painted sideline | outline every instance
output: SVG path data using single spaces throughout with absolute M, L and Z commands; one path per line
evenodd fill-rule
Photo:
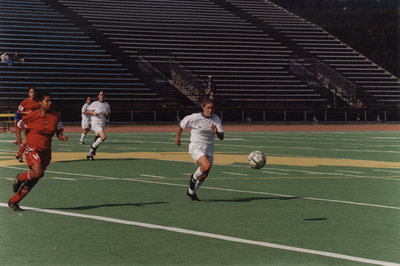
M 266 247 L 290 251 L 310 254 L 346 260 L 371 264 L 400 266 L 400 264 L 389 262 L 370 259 L 358 257 L 342 254 L 330 252 L 308 249 L 272 243 L 267 242 L 250 240 L 246 239 L 223 235 L 192 230 L 182 228 L 158 225 L 133 221 L 118 219 L 114 218 L 77 213 L 46 209 L 24 206 L 23 208 L 27 210 L 46 213 L 67 216 L 76 217 L 101 221 L 120 224 L 129 225 L 153 229 L 156 229 L 197 236 L 210 238 L 232 242 Z M 0 207 L 8 207 L 6 203 L 0 203 Z

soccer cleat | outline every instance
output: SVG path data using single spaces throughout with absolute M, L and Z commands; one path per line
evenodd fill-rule
M 8 206 L 15 211 L 23 211 L 20 207 L 18 203 L 14 202 L 16 203 L 14 203 L 9 200 L 8 202 Z
M 190 192 L 188 191 L 187 190 L 186 195 L 191 198 L 192 201 L 199 201 L 201 200 L 197 197 L 196 193 L 192 194 L 188 193 Z
M 19 191 L 17 190 L 19 190 L 21 186 L 24 182 L 20 181 L 19 179 L 19 175 L 18 173 L 14 181 L 13 182 L 13 192 L 15 193 Z
M 19 161 L 17 162 L 23 163 L 23 159 L 22 156 L 17 156 L 16 154 L 15 158 Z
M 79 141 L 79 144 L 84 145 L 86 143 L 83 141 Z
M 93 156 L 94 155 L 87 155 L 87 160 L 95 160 Z

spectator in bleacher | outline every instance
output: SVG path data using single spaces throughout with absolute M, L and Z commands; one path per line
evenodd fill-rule
M 82 132 L 81 137 L 79 143 L 83 145 L 84 144 L 85 144 L 84 140 L 88 132 L 90 131 L 91 127 L 91 115 L 85 114 L 85 113 L 90 105 L 91 101 L 91 97 L 89 96 L 87 96 L 84 104 L 81 109 L 81 122 Z
M 18 52 L 19 51 L 15 51 L 14 56 L 13 54 L 12 59 L 13 63 L 23 63 L 25 62 L 25 58 L 22 57 Z
M 96 155 L 96 151 L 100 144 L 105 141 L 107 137 L 105 131 L 106 126 L 109 124 L 109 120 L 111 111 L 110 106 L 105 100 L 105 95 L 104 91 L 100 90 L 98 94 L 98 101 L 93 101 L 84 113 L 91 116 L 91 129 L 95 132 L 96 136 L 94 143 L 92 144 L 87 157 L 88 160 L 94 160 L 94 156 Z
M 35 96 L 35 88 L 31 85 L 28 89 L 28 98 L 24 99 L 20 104 L 17 111 L 22 117 L 29 114 L 39 108 L 39 103 L 36 101 Z M 26 146 L 26 142 L 25 137 L 22 142 L 17 140 L 15 143 L 20 146 L 19 150 L 16 156 L 15 157 L 19 162 L 23 162 L 22 157 L 23 153 L 25 152 Z
M 5 50 L 1 55 L 0 58 L 1 56 L 1 62 L 3 63 L 7 63 L 9 67 L 10 66 L 11 66 L 13 62 L 12 61 L 12 60 L 9 56 Z
M 51 110 L 51 95 L 46 92 L 41 92 L 38 97 L 39 108 L 25 116 L 18 122 L 17 127 L 17 141 L 21 141 L 21 131 L 25 129 L 27 143 L 26 160 L 29 171 L 17 174 L 17 175 L 13 183 L 13 190 L 15 194 L 8 200 L 8 206 L 15 211 L 21 211 L 19 203 L 32 189 L 43 176 L 44 172 L 51 161 L 51 153 L 52 139 L 55 133 L 59 140 L 65 141 L 69 138 L 63 135 L 63 124 L 61 120 L 60 115 L 57 111 Z
M 215 81 L 214 83 L 213 78 L 210 74 L 208 77 L 207 86 L 205 89 L 204 96 L 203 98 L 211 98 L 209 99 L 214 100 L 215 96 L 216 88 Z

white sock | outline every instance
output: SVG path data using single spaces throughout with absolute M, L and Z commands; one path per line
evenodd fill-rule
M 97 148 L 102 142 L 101 138 L 98 138 L 92 145 L 93 148 Z
M 196 192 L 200 187 L 203 183 L 203 181 L 201 181 L 197 180 L 195 185 L 194 192 Z
M 203 176 L 203 171 L 202 173 L 199 166 L 198 168 L 193 175 L 193 179 L 195 180 L 199 180 L 198 179 L 202 174 Z
M 80 140 L 81 142 L 84 141 L 84 140 L 86 136 L 86 134 L 85 136 L 82 132 Z

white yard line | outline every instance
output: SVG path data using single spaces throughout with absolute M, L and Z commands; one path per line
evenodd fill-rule
M 70 178 L 56 177 L 52 177 L 50 178 L 58 180 L 72 181 L 76 181 L 78 180 Z
M 400 171 L 387 170 L 377 169 L 373 169 L 373 171 L 383 172 L 387 172 L 392 173 L 400 174 Z
M 232 172 L 221 172 L 223 173 L 231 175 L 245 176 L 249 176 L 246 174 Z
M 356 171 L 342 170 L 336 170 L 336 172 L 350 173 L 359 174 L 363 174 L 363 172 Z
M 164 179 L 167 177 L 154 175 L 140 174 L 140 176 L 145 177 L 160 178 Z
M 288 173 L 275 172 L 269 171 L 264 171 L 266 170 L 262 171 L 262 173 L 273 174 L 284 175 L 288 175 Z
M 392 266 L 400 266 L 400 264 L 389 262 L 353 256 L 337 253 L 303 248 L 267 242 L 251 240 L 242 238 L 199 231 L 181 228 L 140 222 L 93 215 L 88 215 L 80 213 L 68 212 L 63 211 L 22 206 L 22 208 L 27 210 L 52 214 L 66 216 L 75 217 L 100 221 L 119 224 L 135 226 L 152 229 L 168 231 L 183 234 L 209 238 L 238 243 L 259 246 L 276 249 L 315 255 L 333 258 L 370 264 L 374 264 Z M 8 207 L 6 203 L 0 203 L 0 207 Z
M 278 196 L 282 197 L 295 198 L 306 200 L 321 201 L 326 202 L 337 203 L 370 207 L 371 207 L 400 210 L 400 207 L 383 205 L 366 203 L 329 199 L 311 197 L 303 196 L 290 195 L 280 194 L 268 192 L 255 191 L 239 190 L 222 188 L 202 186 L 202 189 L 216 190 L 221 191 L 226 191 L 231 192 L 252 194 L 267 195 Z M 47 171 L 45 172 L 52 173 L 70 175 L 80 176 L 91 177 L 108 180 L 122 180 L 134 182 L 146 183 L 162 185 L 171 186 L 188 187 L 184 184 L 178 184 L 156 181 L 146 180 L 130 178 L 123 178 L 111 177 L 96 175 L 83 174 L 77 173 L 73 173 L 54 171 Z M 15 167 L 3 167 L 5 168 L 18 169 L 22 169 Z

